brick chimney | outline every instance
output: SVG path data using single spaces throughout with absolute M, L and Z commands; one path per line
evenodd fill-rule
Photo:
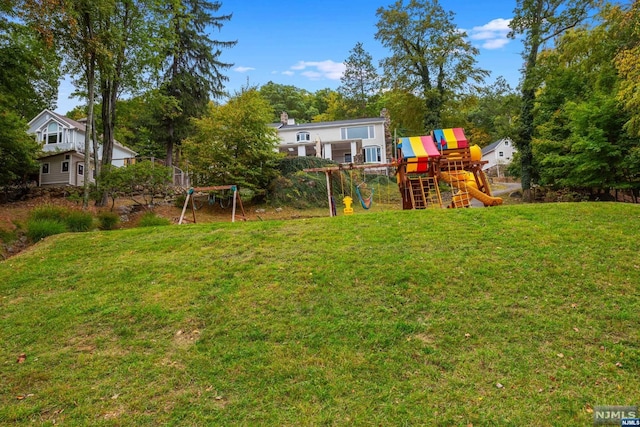
M 283 125 L 287 125 L 288 123 L 288 115 L 287 113 L 283 111 L 281 114 L 280 120 Z

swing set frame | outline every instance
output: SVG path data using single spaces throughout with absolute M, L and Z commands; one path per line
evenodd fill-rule
M 192 222 L 196 224 L 195 205 L 195 193 L 200 192 L 231 190 L 233 194 L 232 197 L 232 215 L 231 222 L 235 222 L 236 214 L 236 207 L 239 206 L 242 212 L 242 220 L 247 220 L 246 216 L 240 196 L 237 185 L 225 185 L 219 186 L 200 187 L 190 188 L 187 193 L 181 215 L 177 224 L 182 224 L 185 219 L 185 214 L 190 201 L 191 202 L 192 218 Z
M 336 213 L 332 203 L 332 195 L 333 191 L 331 178 L 334 172 L 340 173 L 343 171 L 364 170 L 371 169 L 378 169 L 388 167 L 397 167 L 396 161 L 391 163 L 369 164 L 355 164 L 351 163 L 347 164 L 342 164 L 335 166 L 320 168 L 311 168 L 302 170 L 305 172 L 321 172 L 325 173 L 327 185 L 327 196 L 329 204 L 329 216 L 332 217 L 336 216 Z

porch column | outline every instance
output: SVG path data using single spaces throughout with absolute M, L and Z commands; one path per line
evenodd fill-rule
M 324 158 L 332 160 L 332 148 L 331 144 L 327 143 L 328 144 L 324 144 Z
M 351 141 L 350 145 L 351 155 L 352 162 L 355 162 L 357 154 L 359 154 L 357 151 L 357 142 L 355 141 Z

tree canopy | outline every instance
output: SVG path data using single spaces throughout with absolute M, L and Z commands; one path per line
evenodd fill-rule
M 466 38 L 466 34 L 458 29 L 453 21 L 454 14 L 450 11 L 445 11 L 437 0 L 411 0 L 406 4 L 399 0 L 387 8 L 382 7 L 377 10 L 378 22 L 375 38 L 391 51 L 391 55 L 382 61 L 386 83 L 392 88 L 398 88 L 410 93 L 418 93 L 424 102 L 423 121 L 423 132 L 442 127 L 442 110 L 445 103 L 470 85 L 482 83 L 488 72 L 477 67 L 475 57 L 479 52 Z
M 195 132 L 193 136 L 184 140 L 184 155 L 189 164 L 189 169 L 194 175 L 194 184 L 199 185 L 237 185 L 259 191 L 265 191 L 272 179 L 277 176 L 277 160 L 282 156 L 275 150 L 279 141 L 276 129 L 270 126 L 272 115 L 272 108 L 255 88 L 246 89 L 230 98 L 226 104 L 220 106 L 210 102 L 207 113 L 202 117 L 193 121 Z

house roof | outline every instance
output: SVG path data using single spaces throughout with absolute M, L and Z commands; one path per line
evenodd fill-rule
M 38 157 L 38 160 L 42 160 L 53 157 L 59 156 L 65 154 L 75 154 L 81 156 L 83 156 L 76 150 L 67 150 L 63 151 L 57 151 L 49 153 L 43 155 Z
M 332 121 L 325 122 L 297 123 L 292 125 L 280 123 L 274 123 L 269 125 L 279 130 L 295 130 L 297 129 L 302 130 L 318 128 L 352 125 L 358 125 L 374 123 L 384 123 L 386 119 L 383 117 L 376 117 L 372 118 L 366 118 L 346 120 Z
M 508 138 L 503 138 L 499 140 L 495 142 L 494 142 L 487 146 L 482 148 L 482 155 L 488 154 L 489 153 L 495 150 L 500 144 L 506 140 L 511 140 Z
M 67 117 L 50 110 L 46 109 L 41 112 L 28 123 L 30 124 L 44 114 L 47 113 L 57 120 L 65 125 L 70 128 L 75 128 L 81 131 L 86 132 L 86 125 L 78 121 L 73 120 Z

